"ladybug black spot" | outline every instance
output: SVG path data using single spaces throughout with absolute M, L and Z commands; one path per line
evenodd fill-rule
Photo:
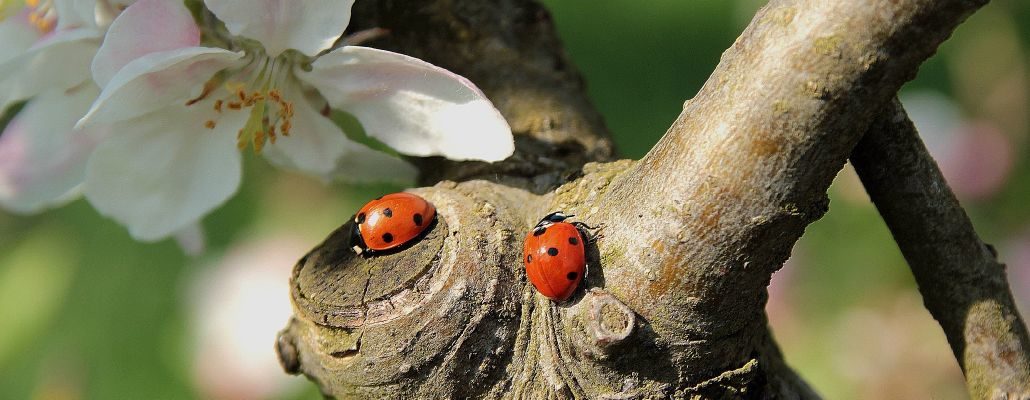
M 417 213 L 413 215 L 413 220 L 416 226 L 421 226 L 423 222 L 423 217 L 421 214 Z
M 526 263 L 531 263 L 532 261 L 532 255 L 527 255 L 526 259 Z
M 534 229 L 533 234 L 533 236 L 539 236 L 545 233 L 547 228 L 545 227 L 542 227 Z
M 386 217 L 392 217 L 393 213 L 391 209 L 389 208 L 385 208 L 382 212 L 382 214 Z
M 359 213 L 356 218 L 355 222 L 358 224 L 360 224 L 364 223 L 366 217 L 365 213 Z
M 382 236 L 383 241 L 387 243 L 391 243 L 393 240 L 394 239 L 392 234 L 390 233 L 384 233 Z
M 576 279 L 578 275 L 578 273 L 574 271 L 573 272 L 569 272 L 566 276 L 568 280 L 572 281 Z
M 574 237 L 570 237 L 568 240 L 570 244 L 574 246 L 577 245 L 578 245 L 579 241 L 578 238 Z
M 557 256 L 559 252 L 557 248 L 552 247 L 547 250 L 548 255 L 553 256 Z

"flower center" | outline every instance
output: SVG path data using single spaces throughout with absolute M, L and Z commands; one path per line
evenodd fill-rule
M 217 75 L 205 84 L 204 90 L 200 96 L 188 101 L 185 105 L 190 106 L 209 98 L 211 106 L 218 114 L 233 112 L 249 112 L 245 125 L 237 132 L 237 145 L 240 150 L 252 145 L 256 154 L 260 153 L 267 142 L 275 143 L 278 136 L 290 136 L 295 105 L 284 97 L 282 88 L 293 82 L 291 72 L 293 64 L 285 57 L 276 57 L 256 56 L 245 67 L 230 73 Z M 217 120 L 207 120 L 204 125 L 209 129 L 215 129 Z
M 58 16 L 52 0 L 25 0 L 25 7 L 29 10 L 28 17 L 29 22 L 35 27 L 40 34 L 46 34 L 52 32 L 56 26 Z

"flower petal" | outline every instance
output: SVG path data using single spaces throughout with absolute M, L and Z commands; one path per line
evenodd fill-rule
M 77 195 L 77 187 L 82 183 L 86 162 L 96 145 L 106 133 L 106 127 L 100 126 L 84 130 L 73 130 L 78 115 L 83 114 L 100 90 L 91 84 L 67 94 L 64 90 L 53 89 L 36 96 L 8 125 L 0 137 L 0 205 L 16 212 L 30 213 L 61 204 Z
M 105 87 L 116 73 L 128 63 L 147 54 L 197 46 L 200 42 L 200 32 L 190 12 L 180 1 L 152 0 L 141 0 L 124 10 L 112 23 L 102 45 L 93 60 L 92 67 L 93 78 L 99 86 Z
M 312 72 L 297 71 L 298 76 L 320 90 L 331 105 L 355 115 L 369 134 L 402 153 L 419 156 L 442 155 L 450 159 L 498 161 L 511 155 L 514 149 L 512 134 L 508 124 L 481 91 L 465 78 L 421 60 L 392 52 L 356 46 L 348 46 L 321 56 L 312 65 Z
M 188 227 L 228 199 L 237 189 L 240 182 L 241 168 L 240 155 L 236 148 L 236 131 L 242 126 L 244 113 L 225 114 L 214 129 L 206 129 L 203 125 L 208 116 L 181 105 L 174 105 L 111 127 L 118 133 L 111 136 L 96 149 L 87 166 L 85 184 L 85 195 L 99 212 L 114 219 L 127 227 L 134 238 L 144 241 L 154 241 L 171 235 Z
M 56 30 L 61 31 L 70 29 L 89 28 L 96 28 L 96 0 L 54 0 L 54 6 L 58 17 Z
M 354 0 L 257 0 L 249 1 L 227 0 L 204 0 L 207 6 L 226 26 L 232 34 L 247 37 L 261 42 L 269 55 L 274 57 L 288 49 L 294 49 L 309 56 L 313 56 L 330 47 L 342 34 L 348 25 Z
M 21 54 L 29 48 L 40 36 L 38 30 L 30 24 L 27 18 L 27 13 L 24 12 L 14 15 L 0 21 L 0 64 Z
M 266 148 L 266 156 L 274 163 L 287 168 L 296 169 L 321 177 L 326 178 L 334 170 L 337 161 L 351 143 L 345 136 L 341 129 L 334 124 L 331 120 L 318 113 L 303 97 L 298 90 L 289 90 L 284 97 L 294 103 L 294 115 L 291 121 L 293 125 L 289 136 L 280 136 L 277 141 Z
M 0 64 L 0 110 L 5 109 L 10 103 L 30 98 L 48 89 L 68 89 L 79 85 L 89 80 L 88 67 L 98 47 L 98 33 L 92 30 L 84 29 L 58 32 L 31 47 L 24 53 Z
M 199 222 L 191 224 L 174 234 L 175 240 L 186 255 L 193 257 L 199 256 L 204 253 L 206 246 L 206 236 L 202 226 Z
M 401 159 L 370 148 L 356 141 L 348 145 L 347 150 L 339 159 L 335 169 L 329 178 L 334 181 L 340 181 L 350 183 L 363 183 L 386 182 L 404 185 L 409 185 L 414 182 L 418 174 L 418 170 L 411 164 Z
M 148 54 L 129 63 L 116 74 L 105 87 L 87 114 L 80 120 L 79 124 L 120 121 L 136 117 L 175 103 L 183 104 L 188 99 L 198 94 L 197 90 L 217 72 L 236 65 L 243 54 L 215 48 L 197 47 L 189 47 L 168 51 Z

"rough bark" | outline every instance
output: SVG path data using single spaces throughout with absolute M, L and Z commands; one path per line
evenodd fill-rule
M 1025 324 L 1018 313 L 1006 279 L 1004 265 L 998 262 L 994 248 L 981 241 L 900 104 L 895 100 L 886 108 L 854 150 L 851 159 L 866 189 L 890 230 L 912 270 L 927 308 L 942 327 L 965 375 L 969 392 L 973 399 L 1030 399 L 1030 342 Z
M 425 184 L 446 178 L 435 186 L 413 190 L 437 205 L 439 220 L 426 239 L 397 254 L 372 258 L 355 257 L 346 250 L 348 223 L 297 264 L 291 284 L 296 315 L 279 337 L 278 348 L 287 371 L 312 378 L 326 394 L 343 397 L 504 398 L 818 398 L 786 365 L 765 325 L 766 285 L 806 226 L 826 211 L 826 189 L 875 115 L 960 21 L 987 0 L 878 0 L 874 1 L 774 0 L 761 11 L 729 51 L 700 93 L 690 102 L 659 144 L 643 160 L 603 163 L 612 153 L 601 119 L 586 100 L 581 79 L 565 59 L 545 10 L 530 0 L 429 0 L 403 3 L 383 0 L 355 8 L 355 30 L 379 25 L 393 32 L 379 45 L 426 59 L 465 75 L 482 87 L 516 129 L 517 153 L 512 160 L 494 165 L 429 160 L 421 164 Z M 521 258 L 522 238 L 542 215 L 557 209 L 576 214 L 579 221 L 602 226 L 599 237 L 588 248 L 588 274 L 579 293 L 561 305 L 541 297 L 526 280 Z M 551 191 L 571 170 L 575 179 Z

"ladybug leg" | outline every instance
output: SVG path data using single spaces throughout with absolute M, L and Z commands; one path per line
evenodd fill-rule
M 600 233 L 604 228 L 604 224 L 600 224 L 596 226 L 591 226 L 585 223 L 576 221 L 578 222 L 571 222 L 589 242 L 595 242 L 595 240 L 604 236 Z

